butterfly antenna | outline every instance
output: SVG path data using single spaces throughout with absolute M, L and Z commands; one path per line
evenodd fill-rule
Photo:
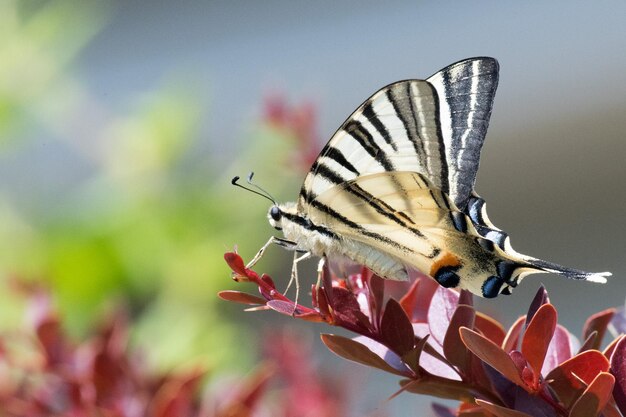
M 252 171 L 247 178 L 247 183 L 259 190 L 259 192 L 251 188 L 242 185 L 238 183 L 240 177 L 236 176 L 231 180 L 231 184 L 253 193 L 261 196 L 271 201 L 274 205 L 278 205 L 277 204 L 276 200 L 265 190 L 261 187 L 254 183 L 252 183 L 252 178 L 254 174 Z
M 276 201 L 269 192 L 268 192 L 263 188 L 257 184 L 252 182 L 252 179 L 254 175 L 254 172 L 250 172 L 247 179 L 248 184 L 249 184 L 257 189 L 263 193 L 275 204 L 277 204 Z

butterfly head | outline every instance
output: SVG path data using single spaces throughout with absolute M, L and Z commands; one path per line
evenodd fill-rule
M 297 207 L 295 203 L 278 204 L 276 201 L 268 192 L 258 185 L 252 182 L 253 174 L 252 172 L 248 175 L 247 182 L 251 187 L 244 186 L 238 183 L 240 177 L 235 176 L 230 183 L 267 199 L 273 203 L 268 212 L 268 219 L 271 226 L 278 230 L 282 231 L 286 234 L 292 235 L 296 229 L 311 223 L 302 216 L 298 215 Z
M 285 204 L 276 204 L 272 205 L 268 211 L 268 220 L 271 226 L 278 230 L 283 230 L 284 226 L 291 221 L 297 216 L 296 206 L 292 203 L 287 203 Z
M 271 226 L 278 230 L 282 230 L 282 218 L 283 214 L 281 210 L 278 206 L 279 205 L 275 205 L 271 206 L 268 212 L 268 219 Z

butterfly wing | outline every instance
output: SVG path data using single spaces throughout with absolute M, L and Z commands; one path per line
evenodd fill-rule
M 477 230 L 469 216 L 459 210 L 451 199 L 422 174 L 411 172 L 384 172 L 359 177 L 329 189 L 311 202 L 310 218 L 313 223 L 327 227 L 343 238 L 342 244 L 348 256 L 366 265 L 387 278 L 404 279 L 402 266 L 418 270 L 433 277 L 445 286 L 459 286 L 482 296 L 492 297 L 501 292 L 509 292 L 526 274 L 540 272 L 555 272 L 574 278 L 600 281 L 604 280 L 603 274 L 594 274 L 564 267 L 505 250 Z M 492 226 L 494 231 L 505 233 Z
M 446 67 L 426 80 L 409 80 L 397 82 L 381 89 L 361 105 L 342 125 L 323 149 L 305 179 L 298 201 L 299 213 L 308 213 L 310 202 L 330 188 L 361 176 L 380 172 L 403 171 L 417 172 L 428 178 L 436 188 L 448 194 L 460 210 L 464 210 L 472 193 L 478 167 L 480 154 L 488 125 L 498 80 L 498 64 L 495 59 L 482 57 L 464 60 Z
M 409 80 L 397 82 L 381 89 L 362 104 L 342 125 L 323 149 L 305 179 L 296 206 L 297 215 L 324 226 L 344 239 L 343 245 L 360 244 L 343 250 L 354 259 L 372 267 L 372 262 L 361 251 L 366 246 L 369 254 L 382 258 L 388 254 L 387 264 L 400 261 L 438 278 L 436 273 L 445 269 L 449 276 L 464 276 L 460 285 L 484 296 L 493 296 L 514 286 L 521 277 L 532 272 L 554 272 L 576 279 L 604 282 L 608 273 L 590 273 L 565 267 L 517 253 L 510 245 L 508 235 L 491 223 L 487 215 L 484 201 L 473 190 L 498 80 L 498 62 L 492 58 L 480 57 L 460 61 L 445 68 L 425 80 Z M 402 270 L 388 271 L 390 276 L 402 279 Z

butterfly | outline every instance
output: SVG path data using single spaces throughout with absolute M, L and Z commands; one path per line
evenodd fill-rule
M 499 65 L 494 58 L 476 57 L 453 63 L 425 80 L 412 79 L 396 82 L 377 91 L 351 114 L 321 151 L 304 180 L 296 203 L 273 203 L 268 212 L 268 220 L 275 229 L 282 231 L 284 238 L 272 237 L 261 249 L 248 266 L 255 264 L 268 246 L 274 243 L 294 251 L 293 278 L 299 261 L 315 255 L 322 258 L 342 256 L 367 267 L 383 278 L 394 280 L 409 280 L 409 271 L 416 270 L 428 275 L 445 287 L 461 287 L 487 299 L 510 293 L 526 275 L 534 273 L 556 273 L 571 279 L 605 283 L 609 272 L 591 273 L 566 267 L 518 253 L 511 247 L 508 235 L 489 220 L 484 200 L 473 190 L 498 81 Z

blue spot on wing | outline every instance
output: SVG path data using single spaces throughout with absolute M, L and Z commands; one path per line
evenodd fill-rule
M 492 276 L 485 280 L 482 286 L 482 293 L 485 298 L 494 298 L 500 293 L 500 289 L 504 283 L 504 280 L 501 278 L 496 276 Z

